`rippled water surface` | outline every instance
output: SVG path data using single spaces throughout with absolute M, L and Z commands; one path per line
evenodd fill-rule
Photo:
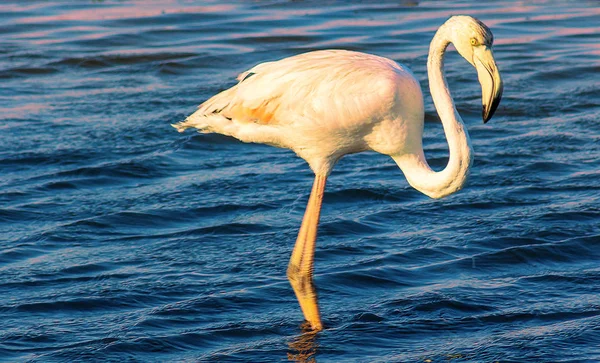
M 159 362 L 231 361 L 246 362 L 305 361 L 336 362 L 600 362 L 600 3 L 596 1 L 194 1 L 2 1 L 0 14 L 0 362 L 78 362 L 82 361 Z M 179 134 L 169 125 L 184 118 L 210 96 L 234 84 L 236 75 L 256 64 L 316 49 L 343 48 L 383 55 L 409 66 L 427 90 L 426 55 L 433 33 L 450 14 L 474 14 L 495 32 L 495 55 L 506 85 L 503 100 L 491 123 L 482 125 L 480 91 L 475 70 L 452 51 L 445 66 L 457 106 L 468 126 L 475 149 L 475 162 L 467 188 L 449 197 L 434 201 L 411 188 L 390 158 L 370 152 L 342 158 L 328 182 L 316 255 L 316 280 L 326 329 L 317 335 L 302 333 L 303 317 L 284 273 L 313 180 L 308 166 L 292 152 L 215 135 Z M 427 91 L 424 145 L 429 162 L 438 170 L 447 162 L 447 144 Z

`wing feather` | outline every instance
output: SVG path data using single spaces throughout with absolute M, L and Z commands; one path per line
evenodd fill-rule
M 339 50 L 327 50 L 306 53 L 272 62 L 262 63 L 237 76 L 239 83 L 204 102 L 191 117 L 206 116 L 217 114 L 240 124 L 250 123 L 277 126 L 291 126 L 309 130 L 316 124 L 320 126 L 327 125 L 332 129 L 342 126 L 351 127 L 363 126 L 371 120 L 376 121 L 393 106 L 398 85 L 398 76 L 405 76 L 407 71 L 396 63 L 388 59 L 363 53 Z
M 238 76 L 239 83 L 234 87 L 230 102 L 220 113 L 239 122 L 249 122 L 261 124 L 285 125 L 302 120 L 311 120 L 315 123 L 324 118 L 364 119 L 364 115 L 377 115 L 373 108 L 385 106 L 386 99 L 391 103 L 394 96 L 398 71 L 405 71 L 396 63 L 387 59 L 362 53 L 335 50 L 311 52 L 274 62 L 262 63 Z

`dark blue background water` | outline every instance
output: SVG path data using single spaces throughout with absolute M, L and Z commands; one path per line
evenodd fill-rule
M 296 1 L 172 2 L 3 1 L 0 10 L 0 362 L 138 361 L 143 362 L 239 361 L 243 362 L 302 361 L 337 362 L 600 362 L 600 3 L 596 1 L 384 1 L 376 2 Z M 168 125 L 182 119 L 210 96 L 233 84 L 236 74 L 258 63 L 315 49 L 344 48 L 384 55 L 411 67 L 426 90 L 426 53 L 434 31 L 450 14 L 474 14 L 492 28 L 496 39 L 494 51 L 506 85 L 503 100 L 491 124 L 481 124 L 480 89 L 474 69 L 453 52 L 445 65 L 458 108 L 469 127 L 475 150 L 475 162 L 469 184 L 463 191 L 442 200 L 432 200 L 410 188 L 391 158 L 371 153 L 348 156 L 338 164 L 328 183 L 316 256 L 316 278 L 326 330 L 316 335 L 301 333 L 302 314 L 284 274 L 312 182 L 310 169 L 290 151 L 243 143 L 217 135 L 179 134 Z M 447 161 L 447 145 L 427 91 L 426 154 L 433 166 L 440 169 Z

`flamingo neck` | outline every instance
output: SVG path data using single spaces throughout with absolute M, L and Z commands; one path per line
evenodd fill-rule
M 433 198 L 440 198 L 460 190 L 465 184 L 472 161 L 472 149 L 469 136 L 462 120 L 456 109 L 443 72 L 444 56 L 446 49 L 450 42 L 449 35 L 450 29 L 442 25 L 431 42 L 427 65 L 431 96 L 441 121 L 449 147 L 449 160 L 447 166 L 441 171 L 437 172 L 431 169 L 424 155 L 422 147 L 415 153 L 409 153 L 393 157 L 397 164 L 402 170 L 412 187 Z

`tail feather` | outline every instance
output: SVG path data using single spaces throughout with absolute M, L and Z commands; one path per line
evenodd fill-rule
M 200 132 L 204 133 L 211 132 L 211 121 L 214 121 L 214 114 L 204 115 L 198 111 L 187 117 L 184 121 L 173 124 L 171 124 L 177 131 L 181 133 L 190 128 L 196 128 Z M 218 118 L 221 118 L 220 114 Z
M 230 104 L 233 94 L 235 91 L 235 85 L 234 87 L 221 92 L 202 103 L 195 112 L 186 118 L 185 120 L 171 125 L 179 132 L 183 132 L 189 128 L 196 128 L 200 132 L 211 132 L 211 120 L 214 120 L 217 115 L 221 118 L 225 118 L 227 117 L 219 114 Z
M 183 133 L 187 128 L 194 127 L 188 123 L 186 118 L 186 120 L 177 123 L 171 124 L 172 128 L 173 126 L 178 132 Z

